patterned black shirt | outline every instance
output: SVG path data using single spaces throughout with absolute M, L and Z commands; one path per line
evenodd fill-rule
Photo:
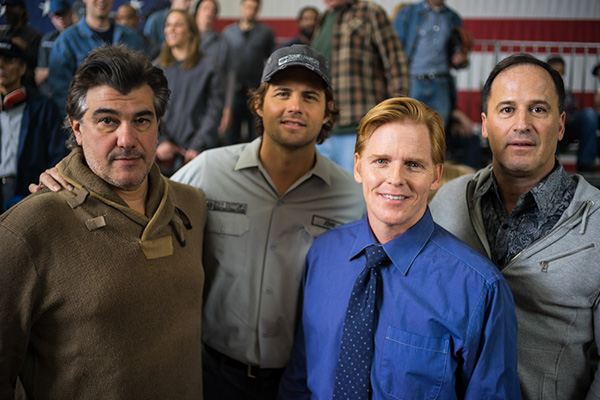
M 532 243 L 546 234 L 554 227 L 572 200 L 576 189 L 576 183 L 566 172 L 558 162 L 553 172 L 535 187 L 525 194 L 521 195 L 514 209 L 508 215 L 502 202 L 496 180 L 492 174 L 475 194 L 475 200 L 481 199 L 483 220 L 485 221 L 486 234 L 491 250 L 491 261 L 498 266 L 505 265 Z

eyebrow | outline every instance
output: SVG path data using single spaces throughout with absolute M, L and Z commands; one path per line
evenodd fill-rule
M 302 90 L 301 93 L 304 94 L 312 94 L 320 96 L 325 92 L 323 90 L 309 89 L 305 90 Z M 282 85 L 278 86 L 277 85 L 273 85 L 273 91 L 289 91 L 293 90 L 290 87 Z
M 108 108 L 98 108 L 92 113 L 92 117 L 95 117 L 99 115 L 106 114 L 118 116 L 122 115 L 122 113 L 114 109 Z M 153 111 L 149 110 L 141 110 L 135 113 L 134 112 L 134 117 L 149 116 L 154 116 L 155 114 Z
M 542 99 L 534 99 L 536 100 L 529 101 L 528 104 L 531 105 L 538 104 L 542 104 L 546 106 L 546 107 L 550 109 L 552 108 L 551 104 L 547 101 Z M 516 101 L 508 100 L 504 101 L 502 101 L 497 104 L 495 108 L 500 108 L 509 105 L 514 106 L 516 103 Z

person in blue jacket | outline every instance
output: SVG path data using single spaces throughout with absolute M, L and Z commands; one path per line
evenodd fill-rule
M 141 34 L 129 27 L 113 23 L 109 17 L 114 0 L 109 0 L 105 2 L 96 2 L 89 0 L 85 0 L 86 6 L 86 15 L 77 24 L 65 30 L 56 41 L 50 55 L 48 82 L 53 100 L 63 115 L 66 101 L 68 87 L 77 68 L 94 48 L 107 44 L 113 44 L 118 43 L 123 44 L 134 50 L 142 51 L 148 56 L 148 50 Z
M 36 180 L 43 171 L 54 165 L 66 155 L 60 115 L 54 103 L 32 87 L 24 87 L 21 82 L 27 68 L 24 55 L 20 48 L 8 40 L 0 40 L 0 93 L 2 100 L 2 111 L 0 115 L 0 184 L 2 189 L 0 193 L 0 213 L 29 194 L 28 184 Z

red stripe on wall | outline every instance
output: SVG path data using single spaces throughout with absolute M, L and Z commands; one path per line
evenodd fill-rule
M 600 20 L 559 20 L 527 19 L 463 19 L 464 27 L 471 32 L 477 40 L 511 40 L 534 41 L 556 41 L 569 42 L 600 43 Z M 262 19 L 261 21 L 271 27 L 278 38 L 289 38 L 297 35 L 297 24 L 295 18 L 283 18 L 281 19 Z M 237 21 L 233 19 L 223 19 L 216 21 L 216 29 L 220 31 L 223 27 Z
M 536 41 L 551 41 L 572 42 L 595 43 L 600 42 L 600 20 L 552 20 L 518 19 L 463 19 L 464 27 L 474 35 L 476 39 Z

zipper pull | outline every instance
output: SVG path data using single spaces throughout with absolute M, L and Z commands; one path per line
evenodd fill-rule
M 541 272 L 546 273 L 548 272 L 548 266 L 549 262 L 547 261 L 543 261 L 539 263 L 542 266 L 541 271 Z

